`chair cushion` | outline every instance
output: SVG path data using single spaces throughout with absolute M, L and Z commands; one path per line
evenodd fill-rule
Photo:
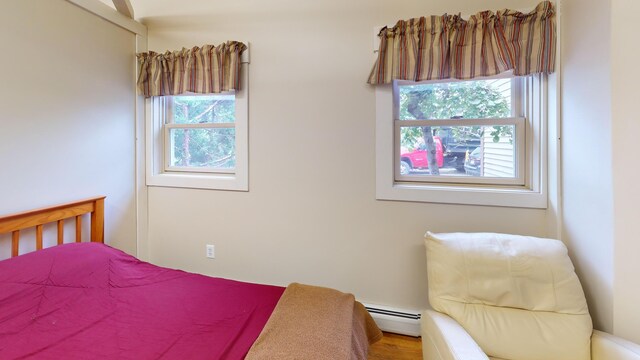
M 464 327 L 487 355 L 503 359 L 534 360 L 550 359 L 559 360 L 589 360 L 592 324 L 583 291 L 563 243 L 557 240 L 512 235 L 488 233 L 463 233 L 435 234 L 428 232 L 426 238 L 428 272 L 429 300 L 433 308 L 452 317 Z

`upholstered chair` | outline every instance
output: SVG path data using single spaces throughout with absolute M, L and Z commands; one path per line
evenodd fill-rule
M 422 336 L 424 359 L 430 360 L 640 360 L 640 346 L 605 333 L 594 331 L 583 291 L 563 243 L 557 240 L 491 233 L 461 233 L 435 234 L 428 232 L 426 236 L 429 301 L 434 310 L 424 311 L 422 318 Z

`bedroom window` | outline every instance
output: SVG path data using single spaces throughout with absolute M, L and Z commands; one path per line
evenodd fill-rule
M 151 186 L 161 186 L 225 190 L 248 191 L 248 111 L 247 64 L 242 64 L 242 90 L 235 92 L 226 92 L 215 94 L 196 94 L 188 93 L 175 96 L 159 96 L 148 99 L 147 155 L 147 184 Z
M 411 183 L 444 183 L 511 185 L 524 185 L 525 120 L 521 111 L 521 78 L 504 78 L 500 79 L 417 83 L 397 80 L 394 85 L 394 117 L 395 181 Z
M 164 115 L 163 130 L 165 153 L 164 158 L 164 169 L 168 172 L 198 172 L 227 174 L 235 172 L 236 162 L 235 135 L 235 94 L 171 96 L 159 98 Z
M 545 164 L 544 136 L 545 121 L 543 117 L 545 78 L 542 74 L 523 77 L 503 76 L 462 81 L 456 80 L 413 82 L 396 80 L 391 84 L 376 87 L 377 116 L 376 183 L 376 199 L 541 208 L 546 207 L 546 196 L 543 192 Z

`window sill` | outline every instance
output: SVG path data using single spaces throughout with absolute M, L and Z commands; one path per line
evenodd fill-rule
M 547 199 L 544 193 L 521 187 L 470 186 L 450 185 L 418 185 L 403 183 L 396 183 L 391 186 L 376 186 L 376 200 L 386 200 L 416 202 L 423 202 L 453 204 L 510 207 L 547 209 Z
M 188 188 L 197 189 L 220 190 L 237 191 L 248 191 L 248 182 L 246 178 L 242 179 L 235 174 L 214 174 L 192 173 L 162 173 L 152 175 L 147 177 L 147 186 L 166 187 Z

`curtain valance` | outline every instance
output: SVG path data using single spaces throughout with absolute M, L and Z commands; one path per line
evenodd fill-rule
M 233 41 L 229 41 L 218 46 L 210 45 L 188 49 L 184 48 L 179 51 L 170 51 L 160 54 L 153 51 L 137 54 L 139 65 L 139 71 L 137 83 L 138 93 L 146 97 L 182 94 L 186 92 L 197 93 L 217 93 L 234 90 L 239 90 L 240 84 L 241 54 L 247 47 L 244 43 Z
M 379 34 L 380 42 L 378 56 L 368 80 L 369 84 L 387 84 L 396 79 L 418 81 L 453 78 L 458 79 L 471 79 L 476 77 L 496 75 L 506 71 L 512 71 L 517 76 L 538 73 L 553 73 L 555 64 L 556 37 L 555 11 L 551 2 L 544 1 L 528 14 L 506 9 L 495 12 L 484 11 L 472 16 L 466 21 L 458 15 L 431 16 L 398 21 L 393 28 L 383 28 Z

